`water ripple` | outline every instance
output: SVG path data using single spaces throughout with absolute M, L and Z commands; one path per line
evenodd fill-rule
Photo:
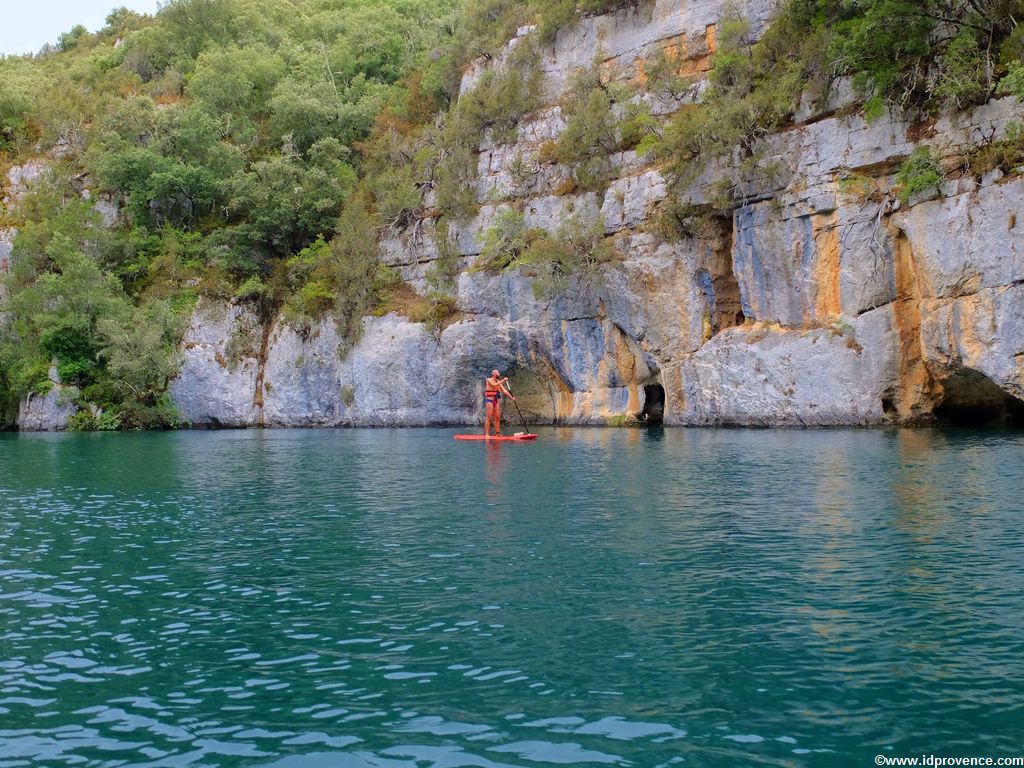
M 1014 754 L 1024 715 L 1024 528 L 1019 499 L 1024 486 L 1023 436 L 1009 433 L 548 430 L 534 446 L 457 445 L 444 430 L 245 432 L 126 435 L 0 436 L 0 765 L 366 767 L 619 766 L 865 764 L 877 753 Z

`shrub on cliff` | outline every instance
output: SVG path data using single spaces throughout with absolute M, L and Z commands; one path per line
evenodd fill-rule
M 932 90 L 936 98 L 949 108 L 960 109 L 983 102 L 992 91 L 992 84 L 984 52 L 979 43 L 973 30 L 965 30 L 956 36 L 949 44 L 939 59 L 939 72 Z
M 345 350 L 358 343 L 362 330 L 362 318 L 373 311 L 399 279 L 397 273 L 382 264 L 375 216 L 368 210 L 366 193 L 360 189 L 349 201 L 336 227 L 336 235 L 328 242 L 321 238 L 288 261 L 285 279 L 288 285 L 288 294 L 284 301 L 283 314 L 292 325 L 301 329 L 329 314 L 333 316 Z
M 486 270 L 500 270 L 510 267 L 530 246 L 533 241 L 544 235 L 543 231 L 526 225 L 523 213 L 515 208 L 507 208 L 500 211 L 495 217 L 491 225 L 482 232 L 483 246 L 476 268 Z
M 451 232 L 448 221 L 442 218 L 435 222 L 434 240 L 437 256 L 426 272 L 425 279 L 431 290 L 443 294 L 453 294 L 456 290 L 460 254 L 456 234 Z
M 624 102 L 629 94 L 624 86 L 614 83 L 602 72 L 599 62 L 594 62 L 590 67 L 576 72 L 562 101 L 562 113 L 566 120 L 566 127 L 555 143 L 553 158 L 571 169 L 575 183 L 580 189 L 602 191 L 612 173 L 611 155 L 618 149 L 619 141 L 618 121 L 613 113 L 614 105 Z
M 81 388 L 83 401 L 98 404 L 116 414 L 127 410 L 141 414 L 157 402 L 177 367 L 176 347 L 183 329 L 183 317 L 167 301 L 151 300 L 139 308 L 133 308 L 114 277 L 104 274 L 97 263 L 62 235 L 57 236 L 48 248 L 51 264 L 14 295 L 10 304 L 12 335 L 16 342 L 7 362 L 11 369 L 7 384 L 20 394 L 36 389 L 45 376 L 50 360 L 55 361 L 61 382 Z M 138 421 L 127 418 L 122 420 L 126 429 L 136 426 Z M 144 428 L 157 426 L 148 419 Z
M 574 285 L 588 291 L 601 287 L 603 266 L 614 259 L 614 252 L 610 243 L 605 237 L 604 224 L 600 216 L 590 219 L 578 213 L 569 216 L 561 223 L 554 237 L 546 234 L 535 238 L 519 258 L 516 265 L 525 267 L 534 273 L 533 286 L 534 293 L 540 298 L 550 298 L 570 290 Z
M 120 426 L 127 429 L 152 429 L 178 426 L 180 419 L 165 397 L 168 382 L 178 371 L 181 361 L 178 345 L 187 322 L 187 316 L 166 300 L 150 300 L 121 317 L 103 317 L 97 324 L 97 330 L 104 342 L 100 357 L 104 365 L 104 374 L 94 385 L 83 392 L 84 400 L 99 405 L 116 418 Z
M 1024 101 L 1024 61 L 1013 61 L 1009 66 L 1007 73 L 1000 83 L 998 90 L 999 95 L 1014 95 L 1019 101 Z
M 484 231 L 484 246 L 476 269 L 495 270 L 524 268 L 533 279 L 534 293 L 541 298 L 549 298 L 569 289 L 574 282 L 586 289 L 596 288 L 600 283 L 602 266 L 614 258 L 614 251 L 605 237 L 604 226 L 601 216 L 591 219 L 579 213 L 571 214 L 562 222 L 554 236 L 539 228 L 527 227 L 522 212 L 509 208 L 498 214 L 493 224 Z
M 0 157 L 7 154 L 13 154 L 30 142 L 33 137 L 33 130 L 31 119 L 33 109 L 32 86 L 28 78 L 24 76 L 24 69 L 17 71 L 14 66 L 8 65 L 0 70 Z
M 170 233 L 144 245 L 148 252 L 128 286 L 136 291 L 129 294 L 120 278 L 124 246 L 118 235 L 101 227 L 98 214 L 78 194 L 67 171 L 59 167 L 39 181 L 14 212 L 19 232 L 14 241 L 14 270 L 3 279 L 8 294 L 9 325 L 4 328 L 0 344 L 4 349 L 4 386 L 8 402 L 27 393 L 51 388 L 47 372 L 54 361 L 61 381 L 81 388 L 83 400 L 96 403 L 115 415 L 130 407 L 140 414 L 156 403 L 176 367 L 175 351 L 192 305 L 179 292 L 165 290 L 159 274 L 181 269 L 179 240 Z M 125 417 L 122 425 L 131 429 L 137 421 Z
M 429 291 L 425 297 L 409 309 L 408 318 L 411 322 L 423 323 L 434 338 L 439 339 L 441 332 L 459 316 L 458 302 L 456 298 L 437 291 Z
M 785 12 L 760 42 L 753 42 L 748 21 L 738 16 L 723 18 L 719 31 L 719 45 L 702 103 L 683 107 L 670 120 L 659 137 L 650 143 L 655 156 L 666 164 L 671 175 L 679 182 L 689 182 L 710 162 L 727 158 L 734 162 L 722 170 L 742 172 L 758 163 L 753 156 L 758 140 L 784 123 L 796 108 L 800 91 L 807 79 L 801 56 L 808 58 L 821 47 L 821 41 L 811 36 L 792 39 L 794 22 Z M 720 181 L 726 186 L 732 182 L 731 176 L 723 175 Z
M 377 210 L 386 229 L 394 235 L 408 227 L 418 225 L 431 214 L 438 213 L 456 219 L 464 219 L 476 213 L 475 181 L 477 170 L 477 153 L 484 140 L 513 141 L 521 119 L 540 104 L 541 87 L 538 51 L 531 41 L 518 45 L 499 71 L 487 70 L 472 89 L 463 94 L 449 111 L 428 126 L 413 126 L 402 123 L 390 115 L 381 115 L 370 138 L 358 146 L 365 156 L 363 169 Z M 428 210 L 428 195 L 432 190 L 437 212 Z
M 624 8 L 637 5 L 636 0 L 533 0 L 530 4 L 535 14 L 535 20 L 542 36 L 545 41 L 553 41 L 559 30 L 575 21 L 582 15 L 607 13 Z
M 1014 172 L 1024 166 L 1024 127 L 1018 121 L 1008 125 L 1002 140 L 990 142 L 978 148 L 970 157 L 970 170 L 974 175 L 979 177 L 998 168 L 1005 173 Z
M 942 174 L 928 147 L 918 147 L 902 165 L 896 176 L 896 180 L 899 190 L 899 197 L 904 204 L 908 203 L 912 198 L 924 193 L 937 190 L 938 186 L 942 179 Z

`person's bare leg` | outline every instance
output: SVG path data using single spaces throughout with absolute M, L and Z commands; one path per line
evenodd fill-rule
M 500 436 L 501 432 L 501 408 L 500 404 L 495 404 L 494 409 L 494 418 L 495 434 Z
M 484 434 L 486 437 L 489 433 L 489 430 L 491 422 L 493 419 L 493 413 L 494 405 L 491 403 L 487 403 L 485 407 Z

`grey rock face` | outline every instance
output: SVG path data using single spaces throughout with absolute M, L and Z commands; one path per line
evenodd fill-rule
M 684 407 L 677 422 L 687 424 L 779 425 L 786 426 L 879 424 L 887 418 L 882 403 L 897 372 L 898 342 L 891 307 L 868 312 L 850 324 L 833 328 L 802 331 L 771 327 L 737 328 L 724 332 L 702 348 L 682 368 Z
M 893 223 L 906 234 L 917 257 L 924 296 L 932 297 L 958 296 L 1024 281 L 1024 183 L 1017 180 L 1006 184 L 993 184 L 968 193 L 921 203 L 893 217 Z
M 802 96 L 800 104 L 794 117 L 794 122 L 798 124 L 819 120 L 838 111 L 854 108 L 857 104 L 858 99 L 851 77 L 841 77 L 833 81 L 824 95 L 805 92 Z
M 671 245 L 643 233 L 619 237 L 621 261 L 606 268 L 603 286 L 539 300 L 527 274 L 463 272 L 459 280 L 459 306 L 466 316 L 436 336 L 401 317 L 366 318 L 363 340 L 343 356 L 329 319 L 303 335 L 277 321 L 269 335 L 261 381 L 257 322 L 238 307 L 201 307 L 188 334 L 185 368 L 171 390 L 184 415 L 197 424 L 290 426 L 395 425 L 480 422 L 480 383 L 490 367 L 512 372 L 530 418 L 569 423 L 602 423 L 615 414 L 639 412 L 647 383 L 662 384 L 666 394 L 665 419 L 669 424 L 877 424 L 892 420 L 901 391 L 909 388 L 904 346 L 917 344 L 932 381 L 932 406 L 943 398 L 943 381 L 969 367 L 1012 394 L 1022 392 L 1020 244 L 1009 219 L 1024 199 L 1022 181 L 1010 181 L 919 204 L 881 221 L 874 207 L 821 190 L 738 209 L 732 246 L 700 239 Z M 914 256 L 919 282 L 916 326 L 906 329 L 906 300 L 897 300 L 897 245 L 892 231 L 900 232 Z M 538 198 L 530 215 L 550 227 L 558 222 L 557 199 Z M 228 340 L 248 339 L 249 355 L 228 364 Z
M 10 272 L 13 246 L 13 242 L 17 232 L 14 228 L 0 228 L 0 276 Z
M 262 344 L 262 324 L 246 307 L 205 300 L 198 305 L 183 341 L 183 362 L 180 374 L 171 383 L 169 390 L 172 400 L 184 419 L 195 425 L 226 426 L 252 426 L 259 423 L 256 393 L 256 384 L 259 371 L 259 357 Z
M 36 160 L 20 165 L 12 166 L 7 173 L 6 193 L 3 198 L 2 202 L 5 207 L 15 207 L 19 199 L 25 195 L 31 184 L 48 170 L 49 164 L 43 160 Z M 0 276 L 9 273 L 12 265 L 12 256 L 14 239 L 17 235 L 17 228 L 0 228 Z M 0 293 L 0 300 L 4 295 Z
M 974 294 L 950 299 L 927 300 L 922 307 L 922 350 L 936 376 L 944 380 L 965 369 L 979 373 L 1012 396 L 1024 401 L 1024 285 L 1017 284 L 983 289 Z
M 814 274 L 820 254 L 816 238 L 816 228 L 811 216 L 782 217 L 773 208 L 772 202 L 743 207 L 735 212 L 736 238 L 734 248 L 734 267 L 739 280 L 744 314 L 750 319 L 790 326 L 798 326 L 810 321 L 815 314 L 816 298 L 814 294 L 817 287 Z
M 913 277 L 910 286 L 919 303 L 921 347 L 923 358 L 943 397 L 948 396 L 961 371 L 979 373 L 1012 397 L 1024 400 L 1024 242 L 1014 220 L 1024 201 L 1024 180 L 1018 179 L 970 191 L 949 198 L 922 203 L 893 217 L 893 223 L 900 231 L 906 271 Z
M 63 431 L 67 429 L 69 418 L 78 411 L 75 401 L 80 391 L 74 387 L 61 385 L 55 364 L 50 369 L 47 375 L 53 387 L 44 395 L 29 394 L 21 399 L 16 422 L 18 428 L 24 431 Z
M 303 333 L 285 324 L 276 325 L 271 335 L 263 383 L 263 422 L 270 426 L 333 426 L 342 423 L 347 409 L 345 393 L 341 389 L 341 363 L 338 350 L 339 340 L 333 322 L 323 322 Z
M 394 314 L 379 318 L 365 318 L 362 338 L 352 350 L 339 350 L 337 336 L 331 320 L 321 322 L 304 338 L 288 327 L 278 327 L 273 334 L 266 372 L 265 423 L 269 426 L 413 426 L 442 423 L 463 423 L 473 420 L 479 408 L 477 392 L 489 365 L 507 364 L 509 343 L 508 329 L 497 321 L 464 321 L 450 326 L 436 339 L 421 324 L 412 324 Z
M 185 365 L 171 387 L 172 398 L 184 417 L 197 426 L 403 426 L 478 422 L 482 417 L 482 382 L 491 369 L 529 372 L 519 381 L 531 389 L 525 403 L 531 412 L 548 420 L 602 423 L 608 417 L 638 403 L 636 375 L 649 376 L 641 352 L 610 320 L 590 314 L 569 319 L 566 310 L 587 305 L 563 300 L 533 316 L 519 315 L 511 319 L 486 315 L 470 315 L 433 336 L 424 326 L 394 315 L 365 319 L 363 336 L 352 350 L 340 349 L 333 322 L 328 318 L 303 334 L 278 321 L 270 334 L 264 363 L 253 353 L 229 365 L 222 339 L 248 332 L 248 318 L 236 308 L 204 306 L 194 317 L 188 336 Z M 529 288 L 528 282 L 512 275 L 494 278 L 495 285 L 482 287 L 476 301 L 485 302 L 486 295 L 512 297 Z
M 115 202 L 109 199 L 99 198 L 94 204 L 94 209 L 99 215 L 104 226 L 111 227 L 116 224 L 120 216 L 120 208 Z
M 79 394 L 75 388 L 56 386 L 44 395 L 29 395 L 21 399 L 17 421 L 19 429 L 26 431 L 63 431 L 67 429 L 68 419 L 78 411 L 73 399 Z
M 630 176 L 613 181 L 606 192 L 601 209 L 601 213 L 606 229 L 610 233 L 639 226 L 649 219 L 656 208 L 668 195 L 668 185 L 660 171 L 653 169 L 636 176 Z
M 542 64 L 547 95 L 553 102 L 562 94 L 575 70 L 590 67 L 595 60 L 613 64 L 628 77 L 635 74 L 644 61 L 666 46 L 674 46 L 698 71 L 707 65 L 707 58 L 715 44 L 715 27 L 723 17 L 726 6 L 721 0 L 655 0 L 655 2 L 629 6 L 615 13 L 589 17 L 559 32 L 554 45 L 544 52 Z M 733 4 L 744 17 L 750 20 L 754 34 L 759 34 L 777 6 L 777 0 L 741 0 Z M 463 93 L 473 87 L 487 68 L 489 62 L 477 61 L 462 78 L 461 89 Z M 502 67 L 507 54 L 499 54 L 497 66 Z
M 7 185 L 8 191 L 3 200 L 4 205 L 15 202 L 24 195 L 33 182 L 37 180 L 50 169 L 51 165 L 47 159 L 37 159 L 18 165 L 12 166 L 7 173 Z
M 508 368 L 512 357 L 511 328 L 494 317 L 468 320 L 451 325 L 438 337 L 432 336 L 422 324 L 410 323 L 396 315 L 364 319 L 363 336 L 353 349 L 342 348 L 333 321 L 329 318 L 301 332 L 278 320 L 268 335 L 264 361 L 254 345 L 232 351 L 223 340 L 241 337 L 255 338 L 260 328 L 251 315 L 235 306 L 207 303 L 197 310 L 187 336 L 185 365 L 171 387 L 172 398 L 184 417 L 197 426 L 404 426 L 444 423 L 463 423 L 477 419 L 483 377 L 493 367 Z

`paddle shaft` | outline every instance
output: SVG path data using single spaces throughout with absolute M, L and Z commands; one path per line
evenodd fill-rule
M 516 409 L 523 427 L 525 431 L 527 428 L 526 424 L 518 405 L 517 401 L 513 397 L 512 401 Z M 508 383 L 507 378 L 505 382 L 505 387 L 509 394 L 512 395 L 510 388 L 508 387 Z

